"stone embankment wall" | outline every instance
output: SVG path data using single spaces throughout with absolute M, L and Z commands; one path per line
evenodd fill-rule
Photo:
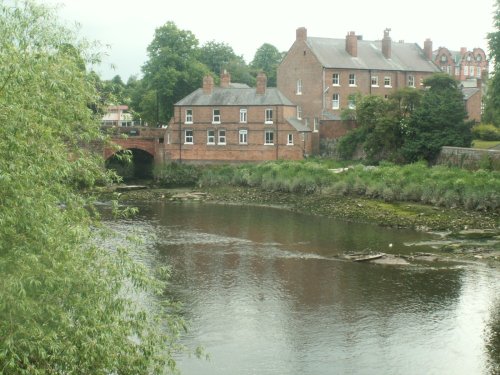
M 483 169 L 500 171 L 500 150 L 475 149 L 471 148 L 449 147 L 446 146 L 442 148 L 437 160 L 437 164 L 459 167 L 469 169 Z

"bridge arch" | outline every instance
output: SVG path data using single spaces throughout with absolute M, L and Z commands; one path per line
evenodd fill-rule
M 125 181 L 145 179 L 149 179 L 153 177 L 154 155 L 148 151 L 140 148 L 133 148 L 123 149 L 124 148 L 114 153 L 106 159 L 105 164 L 106 168 L 115 170 L 117 174 L 121 176 Z

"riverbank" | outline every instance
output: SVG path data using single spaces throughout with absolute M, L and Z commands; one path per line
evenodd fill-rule
M 482 259 L 500 261 L 500 217 L 498 213 L 473 211 L 458 208 L 453 209 L 406 202 L 400 203 L 390 203 L 373 199 L 348 197 L 325 193 L 302 194 L 267 191 L 257 188 L 224 186 L 201 189 L 147 189 L 124 191 L 120 192 L 120 201 L 154 201 L 163 200 L 176 201 L 193 200 L 221 204 L 244 204 L 270 206 L 286 209 L 291 211 L 344 220 L 350 222 L 369 223 L 394 228 L 410 228 L 427 232 L 440 232 L 443 237 L 442 245 L 437 246 L 439 251 L 448 257 L 457 257 L 474 260 Z

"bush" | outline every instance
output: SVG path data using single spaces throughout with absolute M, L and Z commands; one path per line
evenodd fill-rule
M 473 137 L 476 139 L 479 139 L 487 141 L 500 141 L 500 129 L 491 124 L 480 124 L 473 127 L 472 130 Z
M 197 166 L 185 164 L 174 163 L 170 163 L 165 165 L 156 166 L 153 171 L 154 180 L 161 186 L 166 187 L 176 187 L 195 186 L 198 184 L 201 174 L 201 168 Z

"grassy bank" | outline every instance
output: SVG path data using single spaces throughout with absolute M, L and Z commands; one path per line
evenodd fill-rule
M 336 170 L 328 163 L 315 161 L 297 162 L 282 161 L 247 165 L 202 167 L 169 165 L 155 172 L 156 180 L 161 186 L 168 187 L 174 183 L 178 186 L 196 186 L 204 188 L 226 187 L 255 188 L 270 192 L 301 194 L 305 199 L 312 195 L 327 195 L 332 199 L 338 197 L 357 198 L 382 201 L 388 203 L 416 203 L 444 208 L 463 209 L 470 211 L 486 212 L 493 215 L 500 213 L 500 172 L 482 171 L 469 171 L 441 166 L 429 168 L 423 163 L 401 166 L 383 164 L 377 167 L 368 167 L 361 165 Z

